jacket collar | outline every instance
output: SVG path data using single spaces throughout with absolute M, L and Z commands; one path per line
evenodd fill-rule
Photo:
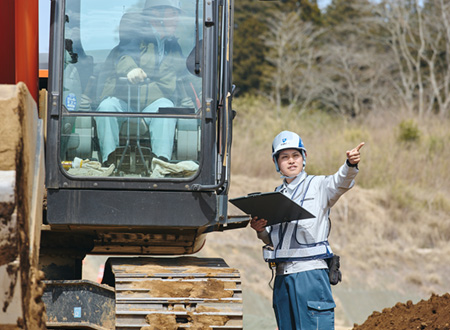
M 283 188 L 286 188 L 289 193 L 292 193 L 299 184 L 306 178 L 307 174 L 304 170 L 300 173 L 300 174 L 296 176 L 294 180 L 290 183 L 289 184 L 285 181 L 287 180 L 283 180 Z

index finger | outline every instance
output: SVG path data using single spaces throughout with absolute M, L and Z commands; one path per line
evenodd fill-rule
M 365 142 L 362 142 L 355 148 L 358 152 L 365 144 Z

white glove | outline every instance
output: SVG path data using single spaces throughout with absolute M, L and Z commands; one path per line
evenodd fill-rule
M 83 94 L 82 93 L 81 98 L 81 99 L 78 111 L 91 111 L 91 105 L 92 101 L 91 100 L 87 95 Z
M 127 78 L 130 83 L 134 84 L 139 83 L 144 81 L 147 77 L 146 73 L 140 68 L 134 68 L 136 69 L 132 69 L 127 75 Z

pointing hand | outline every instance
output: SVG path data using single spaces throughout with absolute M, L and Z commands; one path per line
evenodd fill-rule
M 348 161 L 353 165 L 358 164 L 360 161 L 360 150 L 365 144 L 365 142 L 362 142 L 355 148 L 346 152 Z

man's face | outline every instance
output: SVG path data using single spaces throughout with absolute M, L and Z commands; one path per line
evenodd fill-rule
M 284 176 L 290 177 L 294 177 L 301 173 L 303 169 L 303 157 L 300 151 L 295 149 L 285 149 L 280 152 L 278 158 L 278 165 L 281 172 Z
M 159 34 L 161 38 L 174 36 L 177 26 L 179 13 L 177 9 L 172 7 L 156 7 L 150 10 L 149 14 L 150 18 L 150 23 L 153 27 Z

